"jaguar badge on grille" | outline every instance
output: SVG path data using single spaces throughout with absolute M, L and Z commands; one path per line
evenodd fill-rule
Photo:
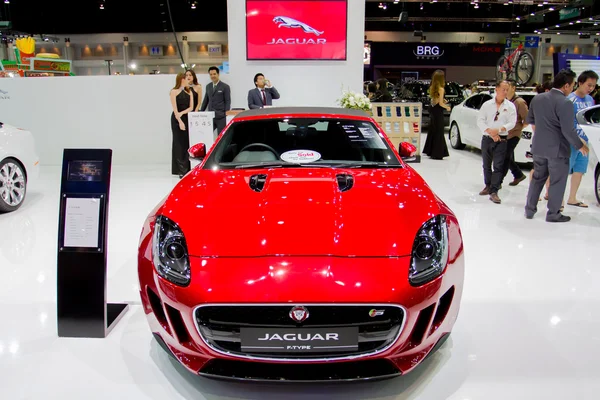
M 291 309 L 291 310 L 289 314 L 290 318 L 295 321 L 298 322 L 302 322 L 306 320 L 309 316 L 309 312 L 308 311 L 305 307 L 301 306 L 296 306 Z

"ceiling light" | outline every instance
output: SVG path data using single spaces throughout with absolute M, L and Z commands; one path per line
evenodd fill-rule
M 578 31 L 578 35 L 581 35 L 583 33 L 579 32 Z
M 580 20 L 575 21 L 579 24 L 580 22 L 581 24 L 581 20 Z
M 520 21 L 520 17 L 516 17 L 516 20 L 519 21 Z
M 439 1 L 437 0 L 432 0 L 432 3 L 436 3 Z
M 558 32 L 555 34 L 559 35 L 562 33 Z
M 10 4 L 10 0 L 4 0 L 5 5 L 6 4 Z
M 554 7 L 550 7 L 548 10 L 550 11 L 554 11 L 555 10 Z
M 480 6 L 476 3 L 474 6 L 475 9 L 478 9 L 479 7 Z
M 383 3 L 380 2 L 378 7 L 381 8 L 383 8 Z
M 561 26 L 557 25 L 554 27 L 558 28 Z
M 507 6 L 510 4 L 506 2 L 505 1 L 504 5 Z
M 597 21 L 595 24 L 594 22 L 594 26 L 598 26 L 599 25 Z
M 535 13 L 532 13 L 529 15 L 534 16 L 535 16 Z
M 540 3 L 539 2 L 538 7 L 543 7 L 543 5 L 544 4 Z
M 383 10 L 386 10 L 387 8 L 387 4 L 383 4 Z
M 574 23 L 573 22 L 569 22 L 569 25 L 574 25 Z
M 138 66 L 134 63 L 133 63 L 131 64 L 130 65 L 130 69 L 135 70 L 137 67 Z
M 549 30 L 547 29 L 549 28 L 544 28 L 545 31 Z
M 420 10 L 423 10 L 424 9 L 423 4 L 424 3 L 420 3 Z
M 543 1 L 543 4 L 546 5 L 548 4 L 548 1 Z

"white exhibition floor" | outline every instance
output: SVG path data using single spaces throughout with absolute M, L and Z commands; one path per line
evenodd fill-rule
M 442 161 L 425 160 L 415 166 L 434 190 L 457 213 L 464 235 L 466 258 L 466 280 L 461 312 L 450 340 L 420 368 L 404 377 L 373 383 L 302 385 L 236 383 L 216 381 L 194 376 L 172 361 L 153 339 L 141 308 L 137 290 L 136 255 L 138 239 L 145 216 L 178 180 L 169 175 L 170 166 L 114 167 L 110 210 L 108 299 L 113 302 L 126 301 L 133 306 L 107 339 L 58 339 L 56 329 L 56 254 L 60 168 L 42 167 L 39 190 L 30 192 L 24 206 L 15 213 L 0 216 L 0 399 L 160 399 L 250 399 L 273 400 L 304 399 L 430 399 L 435 400 L 598 399 L 600 388 L 600 210 L 594 199 L 591 174 L 585 177 L 580 193 L 591 209 L 585 210 L 569 207 L 564 212 L 574 218 L 569 224 L 551 224 L 544 222 L 545 208 L 532 221 L 524 219 L 523 209 L 528 180 L 513 189 L 507 186 L 499 193 L 504 203 L 499 206 L 476 194 L 483 188 L 480 153 L 450 150 L 452 156 Z

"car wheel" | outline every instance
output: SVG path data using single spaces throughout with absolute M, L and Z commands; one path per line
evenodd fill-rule
M 27 179 L 23 168 L 18 161 L 9 158 L 0 162 L 0 212 L 3 213 L 15 211 L 21 206 L 25 198 L 26 194 Z
M 457 124 L 453 122 L 451 127 L 450 130 L 450 141 L 451 145 L 454 149 L 458 149 L 460 150 L 465 148 L 465 144 L 462 143 L 460 135 L 460 131 Z
M 595 190 L 596 198 L 599 205 L 600 203 L 600 163 L 598 163 L 596 168 L 595 175 Z

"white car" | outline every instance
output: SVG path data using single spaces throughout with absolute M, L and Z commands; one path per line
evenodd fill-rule
M 583 130 L 588 137 L 590 150 L 590 165 L 594 174 L 595 188 L 595 192 L 598 203 L 600 204 L 600 163 L 598 159 L 598 155 L 600 151 L 600 106 L 595 106 L 581 111 L 577 115 L 577 120 Z
M 35 149 L 35 142 L 32 134 L 28 131 L 5 124 L 0 121 L 0 213 L 15 211 L 22 205 L 27 193 L 27 189 L 31 182 L 37 179 L 39 175 L 39 159 Z
M 477 119 L 480 108 L 487 101 L 493 98 L 489 92 L 482 92 L 471 96 L 461 103 L 453 108 L 450 117 L 450 142 L 452 147 L 456 149 L 463 149 L 467 144 L 481 150 L 482 134 L 477 126 Z M 530 164 L 533 160 L 526 155 L 530 152 L 533 133 L 530 127 L 523 128 L 522 136 L 514 152 L 516 162 L 522 164 Z M 535 94 L 531 92 L 517 92 L 518 96 L 523 98 L 529 106 Z

